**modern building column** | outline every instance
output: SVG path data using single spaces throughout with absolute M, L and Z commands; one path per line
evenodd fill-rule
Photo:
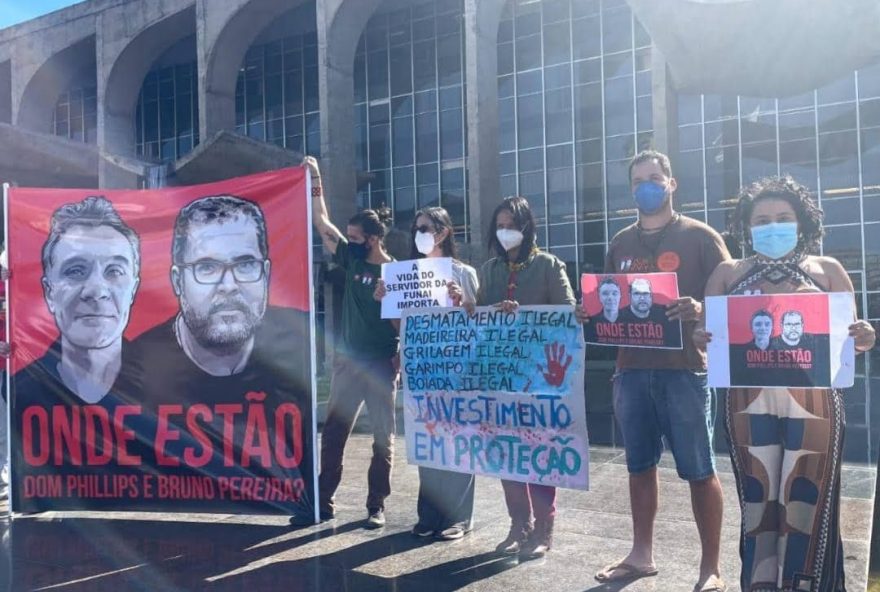
M 220 2 L 213 0 L 196 0 L 196 21 L 199 82 L 199 131 L 201 140 L 205 141 L 219 131 L 235 129 L 235 94 L 238 75 L 247 51 L 265 28 L 281 15 L 297 6 L 298 1 L 262 0 L 227 0 Z
M 657 47 L 652 46 L 652 110 L 654 133 L 654 148 L 672 157 L 678 152 L 678 113 L 677 96 L 669 67 L 664 56 Z M 673 161 L 673 170 L 675 165 Z
M 467 123 L 468 153 L 467 160 L 469 217 L 472 252 L 477 263 L 485 257 L 488 238 L 485 234 L 494 210 L 500 200 L 500 184 L 498 134 L 497 51 L 497 32 L 505 0 L 465 0 L 464 16 L 465 20 L 465 77 L 467 88 Z
M 319 100 L 321 116 L 321 166 L 327 204 L 335 223 L 339 225 L 356 212 L 355 197 L 357 193 L 354 124 L 354 57 L 363 29 L 381 0 L 329 0 L 316 3 L 319 63 Z
M 137 188 L 148 165 L 135 157 L 135 125 L 134 116 L 141 86 L 154 61 L 177 42 L 195 32 L 195 7 L 187 0 L 159 0 L 151 3 L 125 3 L 109 8 L 98 16 L 96 44 L 97 96 L 98 101 L 97 124 L 98 145 L 102 148 L 99 163 L 99 183 L 102 188 Z
M 366 24 L 381 0 L 328 0 L 316 2 L 316 20 L 318 41 L 319 99 L 321 118 L 321 156 L 320 163 L 326 204 L 334 223 L 344 232 L 346 222 L 356 211 L 357 175 L 354 128 L 354 58 L 359 40 Z M 333 305 L 338 299 L 333 298 L 334 287 L 325 284 L 325 353 L 329 363 L 334 350 L 333 337 L 336 333 L 334 320 L 339 316 Z

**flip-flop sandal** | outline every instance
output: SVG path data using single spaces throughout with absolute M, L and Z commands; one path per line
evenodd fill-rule
M 643 569 L 621 561 L 609 565 L 604 568 L 594 576 L 596 580 L 603 583 L 626 580 L 632 580 L 658 575 L 658 570 L 654 568 Z
M 727 592 L 727 585 L 720 577 L 712 577 L 704 583 L 701 588 L 699 582 L 693 587 L 693 592 Z

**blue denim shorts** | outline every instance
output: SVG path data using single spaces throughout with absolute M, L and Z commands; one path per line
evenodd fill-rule
M 624 438 L 627 466 L 630 473 L 639 473 L 656 466 L 661 458 L 664 438 L 674 457 L 679 477 L 689 481 L 698 481 L 709 477 L 715 473 L 715 459 L 712 445 L 714 425 L 715 399 L 713 390 L 707 387 L 707 374 L 683 370 L 650 370 L 635 369 L 619 371 L 614 377 L 613 386 L 614 411 Z

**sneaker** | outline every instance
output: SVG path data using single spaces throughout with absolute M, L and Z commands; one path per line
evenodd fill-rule
M 425 526 L 419 523 L 417 523 L 412 529 L 412 534 L 417 537 L 424 538 L 432 536 L 434 533 L 433 529 Z
M 434 537 L 439 540 L 449 541 L 461 539 L 469 532 L 461 525 L 454 525 L 439 532 Z
M 365 527 L 368 529 L 377 529 L 385 526 L 386 521 L 383 510 L 377 510 L 369 512 L 366 522 Z
M 533 529 L 532 524 L 521 524 L 515 522 L 511 524 L 510 530 L 506 538 L 496 546 L 496 552 L 506 555 L 512 555 L 517 554 L 528 539 Z

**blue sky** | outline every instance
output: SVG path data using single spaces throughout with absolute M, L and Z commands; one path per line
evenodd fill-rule
M 0 0 L 0 29 L 34 18 L 47 13 L 76 3 L 81 0 Z

